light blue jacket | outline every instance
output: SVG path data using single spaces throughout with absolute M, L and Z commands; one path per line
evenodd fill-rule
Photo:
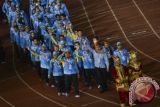
M 66 75 L 78 74 L 79 72 L 77 65 L 77 64 L 74 58 L 70 57 L 69 59 L 63 58 L 64 65 L 63 66 L 65 76 Z
M 25 42 L 25 48 L 30 48 L 31 45 L 30 32 L 25 32 L 25 38 L 24 36 Z
M 94 64 L 94 60 L 92 52 L 88 51 L 83 51 L 83 65 L 84 69 L 94 69 L 95 68 Z
M 25 32 L 20 32 L 20 47 L 22 48 L 26 48 L 26 43 L 24 42 L 26 42 L 25 38 L 26 34 Z
M 40 67 L 45 69 L 49 69 L 50 62 L 51 58 L 51 52 L 49 51 L 40 51 Z
M 40 45 L 34 45 L 34 43 L 32 43 L 30 51 L 31 51 L 31 59 L 33 61 L 40 61 L 40 56 L 34 55 L 32 53 L 33 52 L 39 55 L 40 55 L 40 51 L 41 47 Z
M 66 37 L 66 45 L 71 46 L 75 45 L 74 44 L 74 41 L 73 40 L 69 34 L 67 34 Z
M 108 57 L 104 51 L 103 52 L 103 48 L 100 52 L 97 52 L 90 47 L 89 46 L 89 50 L 92 52 L 94 59 L 94 64 L 96 68 L 106 68 L 109 72 L 109 62 Z
M 127 66 L 128 64 L 129 58 L 129 54 L 127 50 L 126 49 L 122 49 L 122 51 L 119 51 L 118 49 L 114 51 L 114 56 L 118 56 L 120 59 L 122 65 Z
M 53 61 L 53 58 L 50 62 L 49 73 L 47 74 L 51 75 L 52 74 L 54 76 L 63 76 L 64 75 L 63 70 L 63 68 L 59 60 L 58 59 L 54 59 Z

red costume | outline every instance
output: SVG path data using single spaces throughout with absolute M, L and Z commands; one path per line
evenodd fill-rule
M 115 83 L 115 85 L 117 89 L 119 95 L 121 106 L 121 107 L 125 107 L 125 105 L 128 105 L 129 93 L 128 91 L 129 87 L 128 75 L 128 71 L 126 67 L 120 64 L 119 65 L 115 65 L 113 69 L 112 70 L 112 76 Z

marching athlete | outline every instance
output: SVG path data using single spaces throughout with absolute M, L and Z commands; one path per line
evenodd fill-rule
M 75 93 L 75 97 L 77 98 L 80 97 L 79 89 L 78 78 L 78 74 L 79 72 L 77 64 L 75 60 L 72 56 L 70 51 L 68 50 L 65 51 L 65 56 L 62 61 L 63 65 L 63 67 L 65 78 L 65 86 L 66 94 L 64 95 L 69 96 L 69 94 L 71 90 L 71 86 L 73 83 Z
M 117 48 L 114 52 L 114 56 L 118 56 L 120 59 L 121 64 L 125 66 L 127 66 L 129 62 L 129 55 L 128 51 L 124 48 L 122 47 L 122 43 L 121 42 L 117 42 Z

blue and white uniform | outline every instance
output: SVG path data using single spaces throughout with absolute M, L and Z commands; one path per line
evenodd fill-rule
M 92 52 L 88 51 L 83 51 L 83 65 L 84 69 L 94 69 L 95 68 L 94 64 L 94 60 Z
M 70 57 L 69 59 L 65 58 L 63 58 L 63 62 L 64 64 L 63 63 L 64 74 L 67 75 L 78 74 L 79 72 L 77 64 L 74 58 Z
M 40 54 L 40 67 L 44 69 L 49 69 L 50 62 L 51 56 L 51 52 L 49 51 L 42 51 L 41 49 Z
M 114 51 L 114 56 L 118 56 L 120 59 L 120 61 L 122 65 L 127 66 L 128 64 L 129 58 L 129 54 L 127 50 L 126 49 L 122 49 L 121 51 L 117 49 L 117 50 Z

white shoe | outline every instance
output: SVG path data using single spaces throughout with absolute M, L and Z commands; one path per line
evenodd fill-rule
M 80 96 L 78 93 L 76 96 L 75 94 L 75 98 L 79 98 Z
M 57 95 L 60 96 L 63 94 L 61 93 L 59 91 Z
M 51 88 L 54 88 L 56 86 L 52 85 L 51 84 Z
M 69 93 L 65 93 L 65 96 L 68 97 L 69 95 Z
M 67 94 L 63 92 L 62 91 L 62 95 L 65 96 Z
M 102 86 L 98 85 L 98 89 Z

